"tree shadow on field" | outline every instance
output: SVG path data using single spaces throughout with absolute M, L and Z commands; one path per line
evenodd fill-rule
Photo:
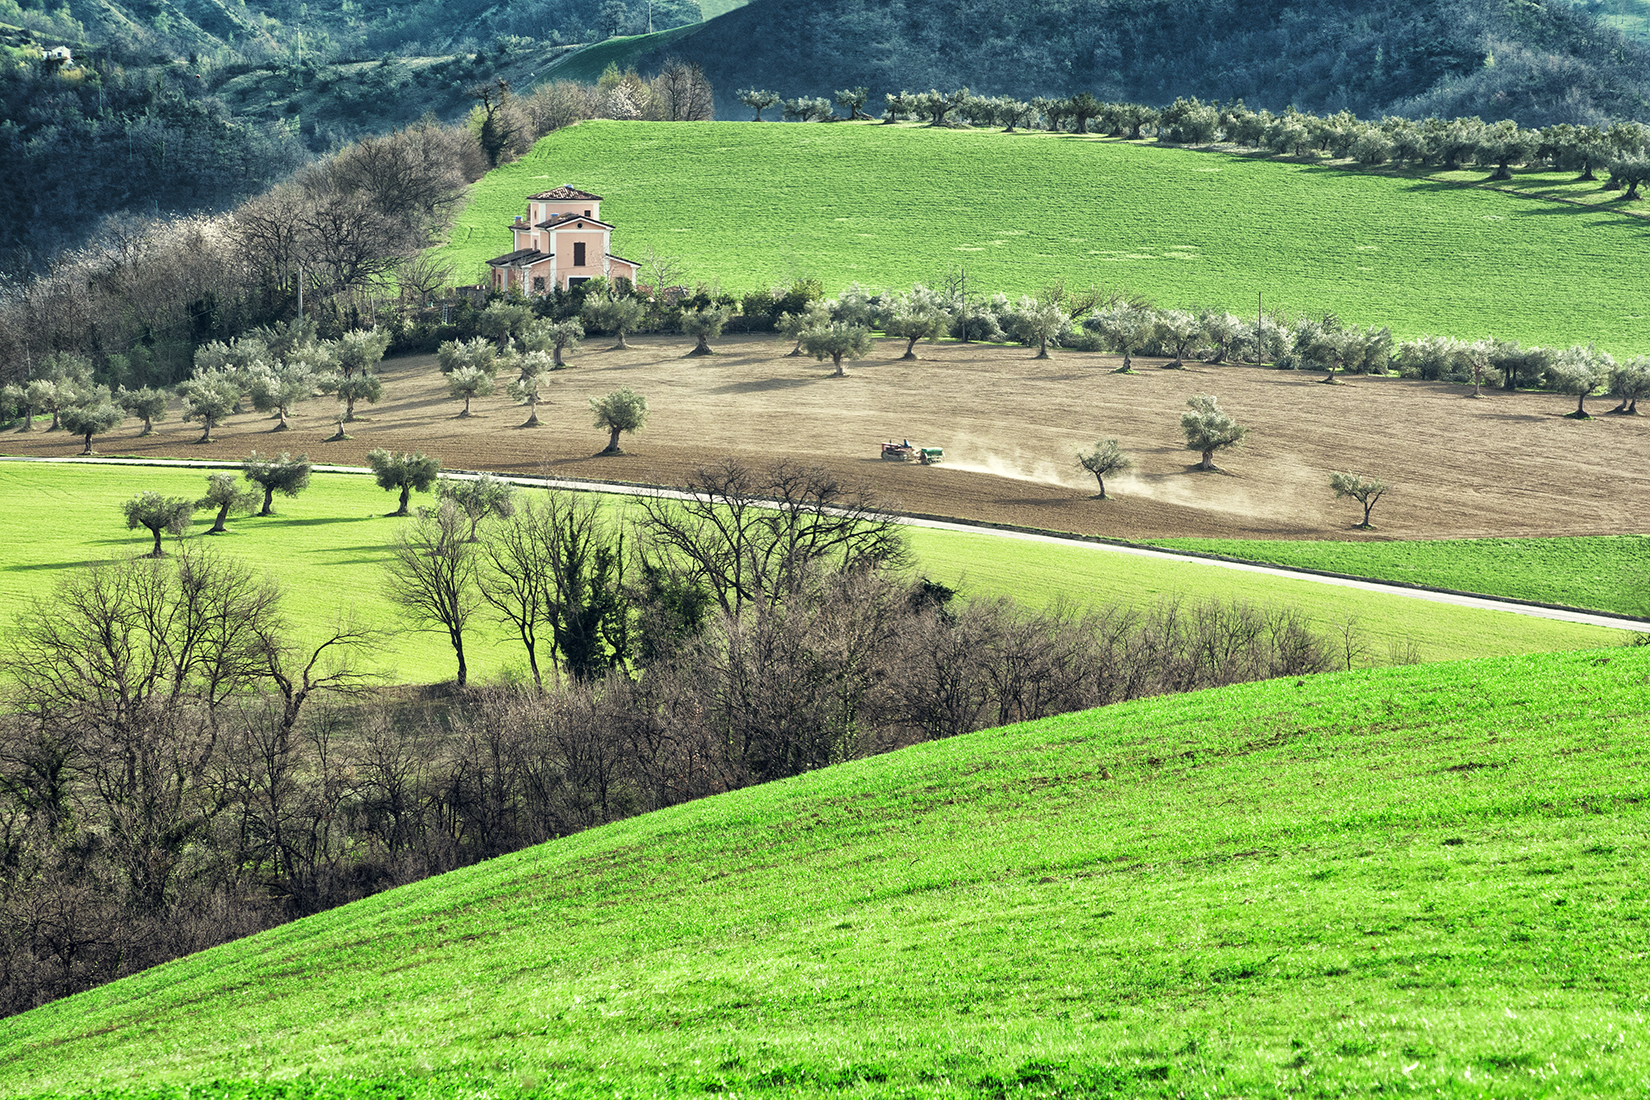
M 1243 480 L 1245 476 L 1216 465 L 1211 469 L 1201 469 L 1196 462 L 1183 466 L 1183 473 L 1200 476 L 1220 476 Z
M 124 558 L 107 558 L 79 561 L 66 561 L 4 566 L 4 572 L 28 572 L 79 569 L 85 567 L 94 567 L 111 564 L 124 560 Z
M 818 378 L 811 377 L 801 378 L 785 378 L 779 377 L 755 381 L 731 383 L 712 389 L 710 393 L 718 395 L 769 392 L 813 385 L 828 375 Z
M 376 517 L 334 517 L 286 518 L 277 513 L 270 516 L 247 516 L 241 522 L 256 521 L 274 521 L 269 523 L 261 523 L 260 526 L 299 527 L 308 527 L 363 522 L 367 522 Z
M 1479 414 L 1480 418 L 1497 420 L 1516 423 L 1544 423 L 1555 414 L 1500 413 L 1491 412 Z

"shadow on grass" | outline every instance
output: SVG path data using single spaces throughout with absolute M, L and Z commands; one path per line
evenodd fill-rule
M 267 517 L 248 517 L 240 522 L 245 523 L 257 520 L 271 521 L 259 525 L 270 527 L 310 527 L 367 522 L 380 517 L 372 516 L 285 518 L 278 513 Z
M 128 559 L 125 557 L 112 558 L 13 565 L 0 567 L 0 571 L 9 572 L 28 572 L 75 569 L 113 564 L 117 564 Z M 147 556 L 135 554 L 131 557 Z

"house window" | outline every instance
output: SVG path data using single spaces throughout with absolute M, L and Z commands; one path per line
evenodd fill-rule
M 574 255 L 573 262 L 575 267 L 581 267 L 586 265 L 586 247 L 585 242 L 574 242 Z
M 583 283 L 589 281 L 589 277 L 569 277 L 567 281 L 567 286 L 571 288 Z
M 546 289 L 546 277 L 534 277 L 532 281 L 532 288 L 535 293 L 543 293 Z
M 584 216 L 587 218 L 591 217 L 591 211 L 587 209 L 584 212 Z

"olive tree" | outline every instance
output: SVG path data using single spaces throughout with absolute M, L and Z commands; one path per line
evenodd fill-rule
M 1332 471 L 1329 484 L 1337 499 L 1352 498 L 1363 507 L 1363 519 L 1356 527 L 1362 529 L 1371 529 L 1370 514 L 1376 503 L 1389 487 L 1382 479 Z
M 1618 398 L 1620 403 L 1609 413 L 1621 415 L 1637 415 L 1636 403 L 1638 399 L 1650 394 L 1650 357 L 1640 356 L 1619 365 L 1609 372 L 1607 386 L 1609 395 Z
M 525 427 L 535 427 L 541 424 L 536 410 L 542 398 L 548 372 L 556 369 L 550 352 L 529 350 L 521 355 L 518 362 L 520 376 L 509 385 L 508 392 L 515 403 L 528 406 L 530 411 L 529 418 L 520 426 Z
M 779 102 L 781 98 L 780 94 L 770 90 L 749 88 L 738 91 L 736 97 L 740 103 L 753 109 L 755 113 L 753 121 L 759 122 L 763 121 L 761 112 Z
M 803 333 L 801 342 L 804 349 L 821 362 L 828 356 L 832 359 L 835 369 L 835 376 L 845 376 L 846 372 L 843 366 L 843 359 L 858 360 L 868 354 L 873 345 L 869 329 L 841 321 L 837 321 L 811 328 Z
M 255 490 L 241 488 L 235 473 L 217 472 L 208 475 L 208 488 L 204 496 L 196 503 L 198 508 L 213 508 L 217 510 L 213 525 L 206 533 L 212 535 L 225 533 L 227 520 L 230 514 L 249 514 L 258 506 L 259 496 Z
M 184 404 L 183 419 L 203 422 L 203 433 L 196 443 L 205 444 L 213 442 L 212 432 L 218 423 L 235 409 L 243 392 L 242 384 L 227 370 L 198 370 L 194 376 L 179 384 L 177 391 Z
M 144 423 L 140 436 L 147 436 L 153 433 L 153 423 L 165 419 L 168 403 L 168 395 L 166 391 L 148 387 L 144 387 L 137 390 L 119 390 L 114 398 L 129 415 L 142 418 Z
M 1201 453 L 1201 459 L 1196 468 L 1200 470 L 1216 470 L 1213 460 L 1215 452 L 1238 445 L 1249 431 L 1219 407 L 1217 399 L 1212 395 L 1197 395 L 1187 401 L 1189 410 L 1181 415 L 1181 425 L 1186 441 L 1187 448 Z
M 377 484 L 387 491 L 400 490 L 398 509 L 389 516 L 405 516 L 409 514 L 410 495 L 413 491 L 428 492 L 434 484 L 441 468 L 439 460 L 420 452 L 391 452 L 379 447 L 368 452 L 367 459 Z
M 129 529 L 146 528 L 153 536 L 154 542 L 149 557 L 158 558 L 164 556 L 161 543 L 162 535 L 167 532 L 180 537 L 187 529 L 194 513 L 199 506 L 196 501 L 185 498 L 167 498 L 157 491 L 149 490 L 138 494 L 123 504 L 123 510 Z
M 479 524 L 490 516 L 509 518 L 515 511 L 515 487 L 489 473 L 483 473 L 479 476 L 462 478 L 445 475 L 438 476 L 436 488 L 438 500 L 455 505 L 469 521 L 467 541 L 476 543 Z
M 804 309 L 794 312 L 781 312 L 776 319 L 776 329 L 786 338 L 794 341 L 794 346 L 786 357 L 803 355 L 803 336 L 810 329 L 829 325 L 832 319 L 829 305 L 820 299 L 807 304 Z
M 1615 364 L 1612 357 L 1591 347 L 1574 346 L 1557 353 L 1547 369 L 1548 382 L 1557 392 L 1576 396 L 1578 400 L 1577 408 L 1566 416 L 1573 419 L 1591 419 L 1585 408 L 1585 399 L 1596 392 L 1604 382 L 1608 372 Z
M 82 436 L 84 440 L 82 455 L 93 455 L 93 437 L 110 431 L 125 420 L 127 413 L 112 398 L 107 388 L 99 386 L 85 403 L 66 407 L 60 414 L 61 425 L 72 434 Z
M 266 365 L 251 377 L 248 389 L 254 408 L 261 412 L 273 413 L 279 422 L 272 431 L 288 431 L 291 406 L 312 396 L 317 386 L 313 360 L 296 356 L 287 360 Z
M 1117 439 L 1106 439 L 1096 443 L 1093 451 L 1078 451 L 1077 456 L 1077 466 L 1095 476 L 1098 484 L 1097 499 L 1108 499 L 1104 480 L 1106 476 L 1126 471 L 1134 466 L 1132 459 L 1122 451 Z
M 887 336 L 907 339 L 907 346 L 901 360 L 915 360 L 919 358 L 914 349 L 917 341 L 934 339 L 949 329 L 951 317 L 947 304 L 940 294 L 919 284 L 908 294 L 897 296 L 884 326 Z
M 596 427 L 610 432 L 608 444 L 600 453 L 604 455 L 624 455 L 619 443 L 621 433 L 638 431 L 645 425 L 649 412 L 647 400 L 627 387 L 609 393 L 600 398 L 589 398 L 589 404 Z
M 690 356 L 701 356 L 715 354 L 709 344 L 710 339 L 720 336 L 729 317 L 728 312 L 719 306 L 712 306 L 682 313 L 680 326 L 684 334 L 695 337 L 695 347 L 686 354 Z
M 1086 319 L 1083 327 L 1098 336 L 1104 346 L 1123 355 L 1123 363 L 1116 373 L 1130 373 L 1132 369 L 1132 355 L 1151 341 L 1157 329 L 1157 316 L 1154 310 L 1123 301 Z
M 301 454 L 295 459 L 286 451 L 273 459 L 253 450 L 243 462 L 242 473 L 246 480 L 261 488 L 263 492 L 259 516 L 273 515 L 272 503 L 274 494 L 278 492 L 287 497 L 294 498 L 309 485 L 312 467 L 307 454 Z
M 449 395 L 454 398 L 463 398 L 464 408 L 458 416 L 466 419 L 472 415 L 470 406 L 473 398 L 491 396 L 497 388 L 492 372 L 477 366 L 463 366 L 454 370 L 447 376 L 446 383 Z
M 632 297 L 615 297 L 607 295 L 598 295 L 587 300 L 580 315 L 585 327 L 600 329 L 614 334 L 618 341 L 611 350 L 622 350 L 630 348 L 625 338 L 627 333 L 635 331 L 641 324 L 645 309 L 640 301 Z
M 554 322 L 542 318 L 529 326 L 522 334 L 521 343 L 527 353 L 549 351 L 552 355 L 551 369 L 561 369 L 565 366 L 564 353 L 577 348 L 585 336 L 584 327 L 576 320 Z

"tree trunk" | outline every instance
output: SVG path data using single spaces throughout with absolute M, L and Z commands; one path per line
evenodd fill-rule
M 620 331 L 618 334 L 618 343 L 614 346 L 612 350 L 630 350 L 630 346 L 626 341 L 624 332 Z
M 271 431 L 276 432 L 289 430 L 290 426 L 286 409 L 283 405 L 277 409 L 277 416 L 279 423 Z
M 1501 162 L 1490 178 L 1491 181 L 1504 181 L 1513 179 L 1510 169 L 1510 165 L 1505 162 Z
M 1039 351 L 1033 359 L 1046 359 L 1050 358 L 1047 348 L 1047 339 L 1041 339 L 1039 346 Z
M 457 685 L 460 689 L 467 687 L 467 666 L 464 651 L 462 633 L 459 629 L 450 632 L 457 660 Z
M 693 349 L 688 354 L 692 356 L 702 356 L 714 354 L 708 343 L 708 338 L 703 335 L 696 336 L 696 343 Z
M 344 422 L 352 422 L 355 420 L 354 405 L 354 397 L 352 393 L 346 399 L 346 409 Z
M 1097 473 L 1095 474 L 1099 488 L 1098 499 L 1108 499 L 1102 474 Z
M 523 423 L 522 427 L 535 427 L 540 425 L 540 421 L 537 415 L 537 402 L 535 401 L 530 404 L 530 415 L 527 421 Z
M 1202 458 L 1197 468 L 1201 470 L 1212 470 L 1216 469 L 1213 462 L 1214 448 L 1205 448 L 1202 453 Z
M 197 444 L 208 444 L 214 442 L 211 436 L 211 432 L 214 425 L 212 418 L 206 418 L 204 422 L 205 425 L 202 436 L 197 440 Z
M 140 434 L 140 436 L 147 436 L 153 433 L 152 421 L 151 418 L 146 416 L 144 419 L 144 423 L 143 430 Z
M 411 488 L 410 484 L 403 484 L 401 487 L 398 510 L 390 515 L 395 516 L 405 516 L 409 514 L 409 505 Z
M 164 556 L 162 548 L 162 539 L 163 529 L 154 526 L 151 530 L 154 541 L 153 548 L 149 556 L 153 558 L 159 558 Z
M 466 418 L 471 415 L 470 408 L 471 396 L 466 393 L 464 408 L 460 415 L 461 418 Z
M 1584 409 L 1584 404 L 1587 394 L 1584 392 L 1578 395 L 1578 406 L 1573 416 L 1578 419 L 1590 418 Z
M 557 344 L 553 349 L 553 366 L 558 367 L 566 366 L 563 359 L 563 345 Z
M 903 360 L 915 360 L 919 358 L 915 353 L 914 347 L 919 337 L 915 336 L 908 337 L 908 346 L 901 358 Z
M 84 448 L 81 454 L 82 456 L 94 454 L 92 441 L 93 433 L 87 432 L 84 436 Z
M 603 453 L 618 454 L 622 453 L 619 443 L 621 429 L 615 427 L 611 429 L 609 442 Z
M 787 357 L 801 356 L 802 352 L 802 337 L 799 335 L 791 352 L 788 353 Z
M 206 533 L 210 535 L 214 535 L 221 534 L 226 532 L 226 521 L 230 506 L 229 501 L 221 505 L 216 517 L 213 525 Z
M 273 484 L 264 486 L 264 497 L 262 507 L 258 515 L 263 516 L 273 515 L 272 503 L 274 488 Z
M 843 367 L 841 353 L 838 353 L 833 356 L 833 360 L 835 368 L 835 372 L 834 376 L 845 376 L 845 371 Z
M 1364 501 L 1364 511 L 1363 521 L 1360 526 L 1366 529 L 1371 528 L 1370 515 L 1375 502 L 1373 501 Z

